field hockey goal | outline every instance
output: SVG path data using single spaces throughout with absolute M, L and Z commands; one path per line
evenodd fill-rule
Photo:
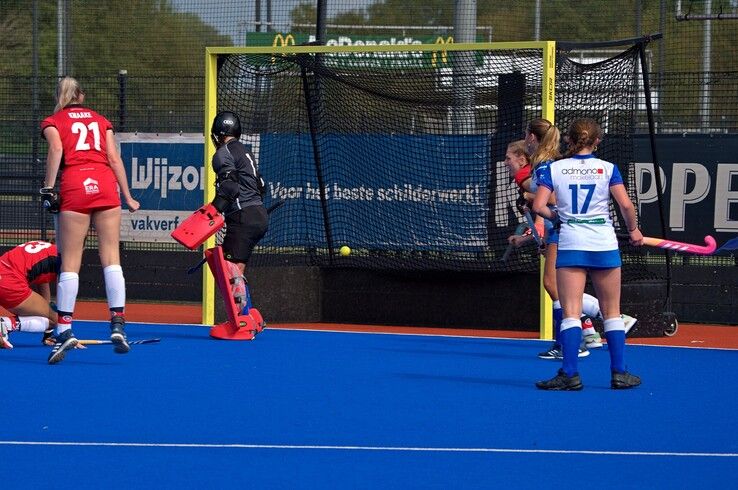
M 592 117 L 600 123 L 606 135 L 597 156 L 618 164 L 633 200 L 637 200 L 633 156 L 633 140 L 640 95 L 639 44 L 594 64 L 581 64 L 568 56 L 568 48 L 549 41 L 435 45 L 307 46 L 208 48 L 206 54 L 205 120 L 208 124 L 219 111 L 228 110 L 240 114 L 244 143 L 251 147 L 266 182 L 266 206 L 284 202 L 270 217 L 270 229 L 252 259 L 252 265 L 292 264 L 401 271 L 477 271 L 491 273 L 537 273 L 541 262 L 534 247 L 517 249 L 503 260 L 509 237 L 525 219 L 516 210 L 517 189 L 503 162 L 508 143 L 523 138 L 527 122 L 540 116 L 554 122 L 564 132 L 573 118 Z M 664 273 L 645 260 L 641 251 L 625 249 L 624 281 L 657 278 Z M 206 201 L 212 200 L 214 179 L 209 163 L 214 150 L 206 129 Z M 347 255 L 338 252 L 345 245 L 352 251 Z M 616 226 L 625 228 L 613 210 Z M 542 316 L 542 325 L 551 322 Z

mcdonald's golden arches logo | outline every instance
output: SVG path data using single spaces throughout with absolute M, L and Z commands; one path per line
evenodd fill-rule
M 444 39 L 443 36 L 438 36 L 434 44 L 442 45 L 449 44 L 453 44 L 454 40 L 452 36 L 448 36 L 448 37 Z M 433 67 L 436 67 L 439 61 L 439 52 L 434 51 L 432 54 L 431 61 Z M 448 62 L 448 54 L 446 50 L 440 50 L 440 62 L 444 64 Z
M 281 33 L 277 33 L 274 38 L 272 44 L 273 47 L 280 47 L 291 46 L 296 44 L 294 36 L 290 32 L 285 35 Z M 272 56 L 271 62 L 273 63 L 277 62 L 274 56 Z
M 283 47 L 285 46 L 296 45 L 294 36 L 290 32 L 285 35 L 281 33 L 277 33 L 274 38 L 272 44 L 273 47 Z

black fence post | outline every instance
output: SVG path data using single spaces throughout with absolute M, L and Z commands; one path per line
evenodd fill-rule
M 127 85 L 128 79 L 127 70 L 121 69 L 118 74 L 119 96 L 119 109 L 118 113 L 119 119 L 119 132 L 126 132 L 127 106 Z

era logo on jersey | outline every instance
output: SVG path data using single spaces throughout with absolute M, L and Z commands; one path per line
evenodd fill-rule
M 96 194 L 100 192 L 98 181 L 92 178 L 88 178 L 83 181 L 84 188 L 87 195 Z

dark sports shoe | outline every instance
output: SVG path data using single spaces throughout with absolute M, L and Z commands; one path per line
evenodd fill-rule
M 57 336 L 54 344 L 48 358 L 48 364 L 55 364 L 63 360 L 67 352 L 77 346 L 78 342 L 70 328 Z
M 52 327 L 51 329 L 45 330 L 42 337 L 42 344 L 50 346 L 53 346 L 55 342 L 54 334 L 54 330 Z
M 129 353 L 130 349 L 124 330 L 125 325 L 125 321 L 123 317 L 119 315 L 114 315 L 111 320 L 110 326 L 111 332 L 110 338 L 114 347 L 114 352 L 121 354 Z
M 538 353 L 538 358 L 551 360 L 554 359 L 563 359 L 562 349 L 561 351 L 561 345 L 557 343 L 553 343 L 551 347 L 546 351 Z
M 621 373 L 617 373 L 613 372 L 611 379 L 611 389 L 628 389 L 636 387 L 641 384 L 641 380 L 638 376 L 631 374 L 627 372 Z
M 551 348 L 547 351 L 539 353 L 538 357 L 542 359 L 553 360 L 563 360 L 563 352 L 560 344 L 554 343 Z M 579 347 L 578 356 L 580 358 L 586 357 L 590 355 L 590 351 L 583 345 Z
M 579 374 L 576 374 L 570 377 L 566 375 L 563 369 L 559 369 L 556 376 L 550 380 L 537 382 L 536 387 L 543 390 L 556 391 L 578 391 L 584 389 Z

